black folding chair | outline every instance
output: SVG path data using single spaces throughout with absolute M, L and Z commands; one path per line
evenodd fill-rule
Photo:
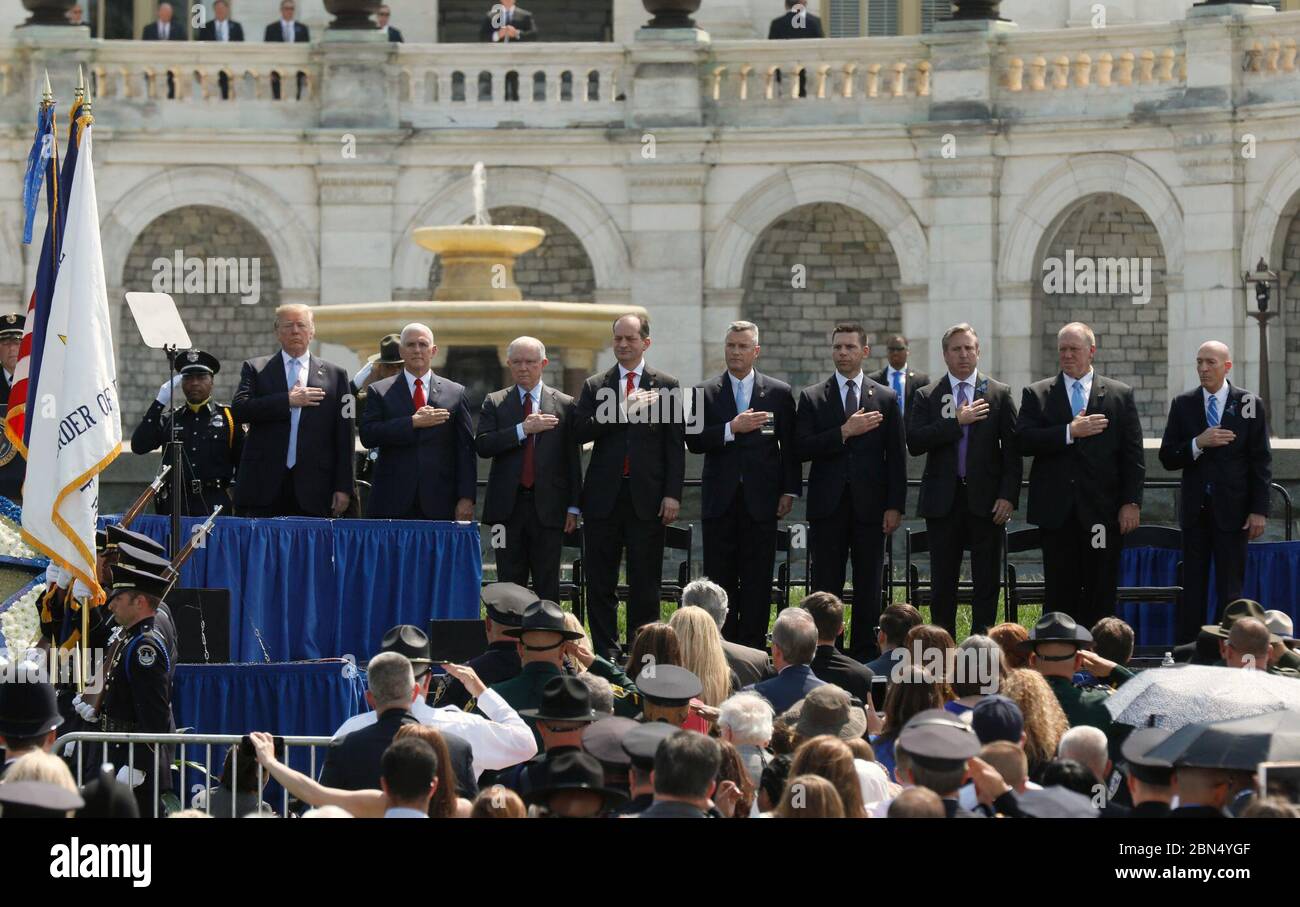
M 906 534 L 905 541 L 908 600 L 914 607 L 931 606 L 933 602 L 933 586 L 932 579 L 923 582 L 914 556 L 922 554 L 930 555 L 928 530 L 913 531 L 909 529 Z M 973 606 L 974 592 L 973 581 L 959 581 L 957 592 L 957 605 Z M 964 551 L 970 551 L 967 546 Z
M 559 592 L 562 599 L 567 598 L 572 602 L 572 611 L 579 620 L 585 622 L 585 585 L 583 571 L 584 538 L 583 529 L 580 525 L 573 532 L 564 534 L 562 546 L 561 572 Z M 568 578 L 564 575 L 563 549 L 576 549 L 578 553 L 574 557 L 570 564 Z
M 1184 565 L 1180 557 L 1176 568 L 1175 585 L 1165 586 L 1123 586 L 1116 589 L 1116 606 L 1121 603 L 1152 604 L 1173 604 L 1175 619 L 1183 606 L 1183 575 Z M 1182 552 L 1183 542 L 1181 529 L 1162 526 L 1141 526 L 1122 537 L 1122 549 L 1150 548 Z M 1137 645 L 1134 650 L 1135 654 L 1145 657 L 1156 656 L 1168 646 Z
M 665 555 L 670 551 L 682 551 L 685 555 L 672 579 L 664 581 L 661 573 L 660 592 L 660 602 L 671 601 L 676 605 L 680 603 L 681 595 L 685 587 L 692 579 L 694 572 L 693 547 L 693 524 L 688 523 L 683 526 L 671 525 L 666 527 L 665 540 Z M 629 587 L 625 584 L 619 584 L 616 594 L 621 601 L 626 601 L 629 593 Z M 666 555 L 664 563 L 669 563 Z
M 777 530 L 776 549 L 778 560 L 775 577 L 772 587 L 772 596 L 771 603 L 775 605 L 778 610 L 788 606 L 790 593 L 792 586 L 792 553 L 791 549 L 792 529 L 787 526 L 779 526 Z M 779 558 L 783 553 L 784 559 Z
M 1018 568 L 1010 561 L 1011 555 L 1034 551 L 1041 551 L 1041 532 L 1037 527 L 1008 532 L 1004 538 L 1003 553 L 1005 604 L 1005 619 L 1009 622 L 1018 622 L 1018 609 L 1022 604 L 1045 604 L 1045 584 L 1041 581 L 1027 581 L 1020 578 Z

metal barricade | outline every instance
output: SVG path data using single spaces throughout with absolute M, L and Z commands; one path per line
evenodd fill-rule
M 178 766 L 181 807 L 189 807 L 189 793 L 186 787 L 187 771 L 202 771 L 204 778 L 204 810 L 212 815 L 208 808 L 212 793 L 221 787 L 220 776 L 213 774 L 213 747 L 227 747 L 231 753 L 230 793 L 231 817 L 237 817 L 240 763 L 240 744 L 245 735 L 172 733 L 162 734 L 95 732 L 71 732 L 57 739 L 56 752 L 62 752 L 68 743 L 78 743 L 75 752 L 75 774 L 78 786 L 85 783 L 87 749 L 97 753 L 111 745 L 126 745 L 128 776 L 136 771 L 136 746 L 153 747 L 150 753 L 146 748 L 146 767 L 152 759 L 152 771 L 149 776 L 152 787 L 153 817 L 160 817 L 160 756 L 162 747 L 170 746 L 175 749 L 175 759 L 166 767 L 169 772 Z M 286 765 L 290 765 L 292 748 L 307 749 L 308 766 L 305 773 L 315 779 L 318 770 L 317 747 L 328 747 L 332 738 L 308 736 L 276 736 L 276 742 L 284 741 L 283 755 L 277 757 Z M 258 810 L 266 779 L 265 769 L 253 759 L 252 768 L 256 770 Z M 192 766 L 186 756 L 198 749 L 203 753 L 202 769 Z M 280 817 L 288 816 L 289 793 L 282 789 Z M 217 765 L 219 773 L 225 766 L 223 752 Z M 114 765 L 116 771 L 123 766 Z

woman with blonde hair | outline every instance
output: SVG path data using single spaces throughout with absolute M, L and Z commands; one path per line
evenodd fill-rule
M 862 791 L 852 751 L 846 743 L 837 737 L 827 734 L 814 737 L 800 745 L 796 751 L 790 770 L 790 776 L 817 775 L 829 781 L 837 791 L 846 818 L 866 818 L 866 813 L 862 797 Z
M 67 765 L 59 757 L 36 748 L 16 760 L 5 770 L 1 784 L 24 782 L 37 782 L 61 788 L 73 794 L 79 794 L 77 785 Z M 29 815 L 25 807 L 13 806 L 4 811 L 15 818 Z M 70 810 L 64 815 L 68 818 L 73 818 L 75 810 Z M 41 815 L 39 811 L 33 815 Z
M 734 692 L 739 690 L 738 678 L 728 665 L 722 645 L 722 639 L 716 623 L 710 614 L 700 607 L 686 606 L 674 611 L 668 625 L 675 631 L 681 648 L 682 666 L 691 671 L 700 679 L 703 688 L 699 698 L 707 705 L 717 707 Z
M 807 818 L 818 819 L 845 818 L 844 806 L 835 786 L 819 775 L 809 774 L 792 777 L 785 787 L 780 803 L 771 815 L 776 818 Z
M 1018 704 L 1023 716 L 1025 739 L 1024 749 L 1028 762 L 1030 780 L 1037 781 L 1043 767 L 1055 757 L 1060 740 L 1069 728 L 1069 722 L 1056 696 L 1042 675 L 1033 669 L 1023 668 L 1009 671 L 1004 678 L 1000 692 Z

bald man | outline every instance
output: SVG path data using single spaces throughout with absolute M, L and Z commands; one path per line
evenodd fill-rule
M 1198 349 L 1196 363 L 1200 386 L 1173 399 L 1160 450 L 1160 461 L 1167 470 L 1181 470 L 1180 522 L 1183 533 L 1184 601 L 1178 618 L 1177 643 L 1194 641 L 1201 624 L 1218 622 L 1224 605 L 1242 596 L 1248 542 L 1263 535 L 1270 507 L 1271 453 L 1264 401 L 1226 380 L 1232 366 L 1230 349 L 1223 342 L 1208 341 Z M 1216 586 L 1210 610 L 1208 584 L 1211 561 L 1216 565 Z

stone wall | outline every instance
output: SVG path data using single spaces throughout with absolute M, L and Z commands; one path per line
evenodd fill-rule
M 1300 426 L 1300 326 L 1300 279 L 1292 278 L 1286 289 L 1280 328 L 1277 321 L 1271 323 L 1270 353 L 1276 357 L 1278 345 L 1284 345 L 1285 371 L 1285 387 L 1280 391 L 1274 386 L 1272 412 L 1276 423 L 1273 428 L 1276 436 L 1292 436 Z M 1300 273 L 1300 214 L 1289 223 L 1285 241 L 1283 270 L 1294 275 Z M 1252 319 L 1249 329 L 1258 331 Z
M 246 220 L 217 207 L 193 206 L 170 211 L 153 221 L 134 242 L 122 279 L 122 287 L 147 291 L 153 285 L 155 258 L 173 259 L 178 249 L 187 257 L 259 259 L 260 298 L 255 305 L 241 305 L 239 294 L 186 294 L 179 285 L 171 291 L 194 346 L 214 354 L 223 364 L 214 384 L 214 397 L 228 403 L 238 385 L 241 361 L 274 351 L 273 311 L 279 303 L 280 279 L 277 264 L 264 237 Z M 123 407 L 123 432 L 129 437 L 169 374 L 163 354 L 145 347 L 128 312 L 123 312 L 117 347 L 119 386 Z
M 820 203 L 795 208 L 767 229 L 759 239 L 747 267 L 742 317 L 759 325 L 762 354 L 759 369 L 789 383 L 796 390 L 825 379 L 831 371 L 829 334 L 837 322 L 856 321 L 865 327 L 874 350 L 865 367 L 871 371 L 883 361 L 885 336 L 901 330 L 902 318 L 898 264 L 893 249 L 879 227 L 859 213 L 840 204 Z M 806 268 L 806 285 L 801 290 L 793 286 L 798 265 Z
M 1049 244 L 1042 262 L 1055 258 L 1066 262 L 1067 253 L 1072 250 L 1076 261 L 1083 258 L 1151 258 L 1152 292 L 1150 302 L 1135 305 L 1130 295 L 1048 294 L 1043 288 L 1041 267 L 1035 277 L 1035 296 L 1040 316 L 1041 337 L 1040 358 L 1034 374 L 1045 377 L 1058 369 L 1057 330 L 1070 321 L 1083 321 L 1091 326 L 1097 337 L 1096 369 L 1099 373 L 1132 385 L 1146 436 L 1160 437 L 1167 417 L 1168 323 L 1164 252 L 1153 223 L 1136 204 L 1116 194 L 1088 196 L 1061 224 Z

